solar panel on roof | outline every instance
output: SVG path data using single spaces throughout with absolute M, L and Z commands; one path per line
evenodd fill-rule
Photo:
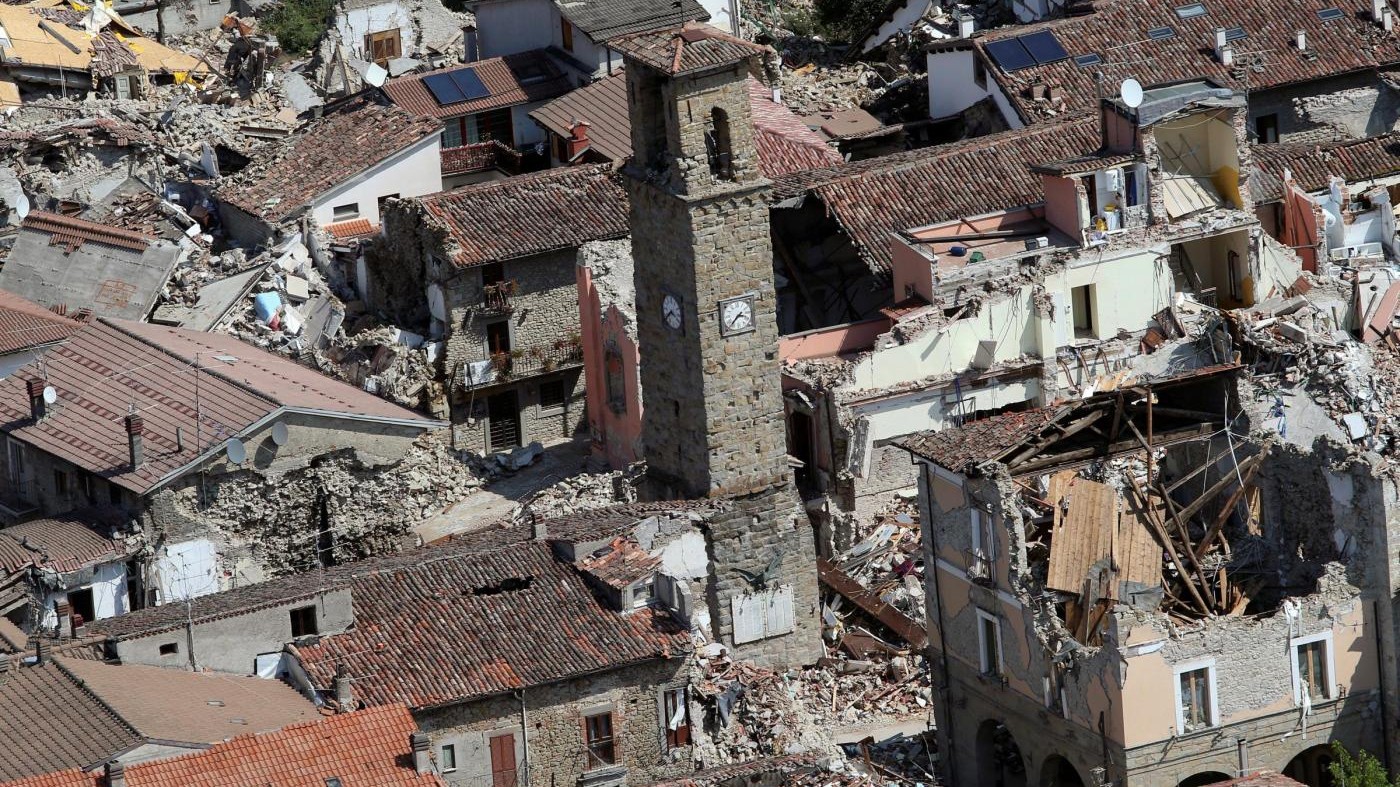
M 434 74 L 423 79 L 423 83 L 432 94 L 434 98 L 440 105 L 444 105 L 461 102 L 466 99 L 449 74 Z
M 1067 59 L 1069 56 L 1050 30 L 1044 30 L 1023 36 L 1018 39 L 1039 65 L 1047 64 Z
M 1076 64 L 1081 67 L 1086 67 L 1096 65 L 1102 62 L 1100 56 L 1095 53 L 1089 53 L 1091 54 L 1082 55 L 1075 57 Z
M 1330 7 L 1322 9 L 1317 12 L 1318 17 L 1323 21 L 1330 21 L 1344 17 L 1344 13 L 1341 9 L 1334 7 Z
M 1036 60 L 1024 47 L 1020 39 L 1010 39 L 992 42 L 986 45 L 986 51 L 996 64 L 1006 72 L 1027 68 L 1036 64 Z
M 1247 34 L 1242 26 L 1236 26 L 1234 27 L 1226 28 L 1225 37 L 1227 42 L 1231 42 L 1245 38 Z
M 463 95 L 465 100 L 475 100 L 489 96 L 490 92 L 484 84 L 473 68 L 462 68 L 449 72 L 449 75 Z
M 1156 41 L 1166 40 L 1175 36 L 1175 31 L 1172 27 L 1166 26 L 1150 28 L 1147 32 L 1149 39 Z
M 1180 19 L 1189 19 L 1205 15 L 1207 13 L 1207 9 L 1203 3 L 1193 3 L 1178 7 L 1174 10 Z

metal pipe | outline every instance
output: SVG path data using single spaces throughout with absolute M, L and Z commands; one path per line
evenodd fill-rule
M 522 768 L 524 776 L 523 780 L 517 777 L 517 782 L 527 787 L 530 782 L 530 762 L 525 694 L 524 689 L 518 691 L 520 702 L 520 712 L 522 743 Z

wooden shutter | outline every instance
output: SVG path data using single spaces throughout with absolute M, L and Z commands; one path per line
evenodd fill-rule
M 517 769 L 515 753 L 515 742 L 513 734 L 508 733 L 491 737 L 489 741 L 493 787 L 514 787 L 517 783 Z

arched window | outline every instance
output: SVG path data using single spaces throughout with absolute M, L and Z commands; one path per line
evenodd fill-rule
M 717 107 L 711 111 L 706 137 L 707 152 L 711 174 L 723 180 L 733 180 L 732 153 L 732 146 L 728 116 L 724 110 Z

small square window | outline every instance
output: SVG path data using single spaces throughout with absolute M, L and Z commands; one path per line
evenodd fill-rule
M 567 397 L 565 382 L 561 380 L 551 380 L 539 384 L 539 405 L 542 410 L 558 409 L 565 406 Z
M 165 656 L 178 654 L 179 650 L 178 643 L 173 642 L 169 643 L 161 644 L 158 649 L 158 655 Z
M 444 773 L 453 772 L 457 770 L 457 761 L 455 749 L 455 744 L 448 744 L 441 747 L 439 760 L 440 770 Z
M 316 609 L 313 605 L 290 609 L 290 620 L 293 639 L 314 635 L 318 633 Z
M 1076 65 L 1083 67 L 1088 67 L 1100 64 L 1102 61 L 1100 56 L 1096 52 L 1074 57 Z
M 1174 11 L 1180 19 L 1189 19 L 1205 15 L 1207 13 L 1207 9 L 1205 5 L 1201 3 L 1193 3 L 1178 7 Z
M 359 217 L 359 203 L 352 203 L 333 207 L 333 220 L 337 222 L 354 219 Z
M 1242 26 L 1234 26 L 1225 29 L 1225 38 L 1227 42 L 1231 42 L 1243 39 L 1248 36 L 1245 30 Z
M 1150 40 L 1158 41 L 1173 38 L 1176 34 L 1175 30 L 1169 26 L 1162 26 L 1149 29 L 1147 33 Z

